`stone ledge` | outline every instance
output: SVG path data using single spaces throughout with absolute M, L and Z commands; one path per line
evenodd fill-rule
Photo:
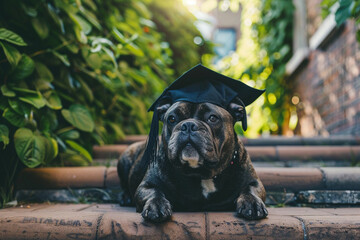
M 21 171 L 18 178 L 17 177 L 16 185 L 18 188 L 27 189 L 42 189 L 51 188 L 55 189 L 64 188 L 72 188 L 95 187 L 101 188 L 105 187 L 105 182 L 106 172 L 108 171 L 107 167 L 59 167 L 39 168 L 29 169 L 31 168 L 26 168 Z
M 360 167 L 343 168 L 268 168 L 256 168 L 256 172 L 263 183 L 267 191 L 290 191 L 313 190 L 360 190 Z M 64 168 L 47 168 L 25 169 L 20 173 L 16 186 L 17 189 L 62 189 L 70 188 L 74 189 L 79 188 L 117 188 L 120 184 L 116 168 L 112 167 L 107 168 L 103 167 L 68 167 Z
M 282 206 L 313 207 L 331 206 L 336 207 L 342 207 L 356 206 L 360 205 L 360 190 L 307 190 L 305 191 L 293 192 L 267 191 L 265 204 L 268 206 Z M 82 189 L 51 189 L 29 190 L 17 190 L 15 198 L 18 202 L 35 203 L 51 202 L 56 203 L 113 203 L 118 204 L 122 192 L 121 188 L 104 189 L 94 188 L 84 188 Z
M 327 145 L 352 145 L 352 146 L 356 145 L 360 145 L 360 137 L 349 135 L 338 135 L 340 136 L 317 137 L 302 137 L 298 136 L 290 137 L 277 136 L 265 137 L 253 138 L 255 139 L 240 137 L 243 143 L 247 146 L 268 146 L 283 145 L 287 146 L 302 145 L 312 146 Z M 127 144 L 125 145 L 131 144 L 135 142 L 141 141 L 145 141 L 147 139 L 147 135 L 129 135 L 124 139 L 118 142 L 118 144 Z
M 144 221 L 134 208 L 126 208 L 113 204 L 94 204 L 90 205 L 82 204 L 34 204 L 25 206 L 0 210 L 0 239 L 68 239 L 72 238 L 81 239 L 166 239 L 170 238 L 175 239 L 316 239 L 356 239 L 360 233 L 360 223 L 359 208 L 323 208 L 319 209 L 307 208 L 269 208 L 269 218 L 258 221 L 248 221 L 235 217 L 233 212 L 211 212 L 175 213 L 171 221 L 161 224 L 152 224 Z
M 296 160 L 305 162 L 308 161 L 329 161 L 352 162 L 360 162 L 360 146 L 247 146 L 246 148 L 253 162 L 257 162 L 264 161 L 268 162 L 273 161 L 292 161 Z M 94 146 L 93 149 L 93 154 L 95 159 L 117 159 L 126 149 L 128 145 L 122 144 L 118 144 L 116 145 Z

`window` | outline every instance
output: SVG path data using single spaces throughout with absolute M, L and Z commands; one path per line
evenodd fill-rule
M 236 30 L 233 28 L 220 28 L 215 31 L 214 36 L 214 41 L 216 45 L 215 49 L 214 49 L 217 56 L 216 60 L 218 60 L 226 56 L 231 52 L 236 50 Z

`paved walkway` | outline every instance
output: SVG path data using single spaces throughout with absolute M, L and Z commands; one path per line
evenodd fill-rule
M 299 239 L 303 240 L 314 239 L 359 239 L 360 233 L 360 167 L 340 167 L 335 168 L 319 166 L 332 166 L 331 161 L 335 162 L 335 166 L 353 166 L 360 161 L 360 139 L 353 137 L 305 138 L 287 138 L 279 138 L 244 140 L 255 164 L 258 174 L 268 192 L 269 206 L 284 203 L 300 206 L 331 206 L 326 208 L 292 207 L 274 208 L 268 207 L 269 217 L 259 221 L 248 221 L 235 217 L 234 212 L 205 212 L 175 213 L 170 222 L 155 225 L 144 221 L 134 208 L 125 208 L 115 204 L 29 204 L 0 210 L 0 240 L 5 239 L 199 239 Z M 95 188 L 105 192 L 119 189 L 119 181 L 115 167 L 93 167 L 51 168 L 25 169 L 20 175 L 15 186 L 25 197 L 39 192 L 42 200 L 51 195 L 57 202 L 60 192 L 90 191 Z M 128 144 L 136 140 L 144 139 L 144 136 L 132 136 L 120 145 L 94 147 L 95 162 L 100 163 L 101 158 L 107 163 L 121 154 Z M 258 167 L 256 163 L 278 162 L 285 163 L 284 166 L 296 166 L 288 163 L 297 160 L 300 167 Z M 319 162 L 321 165 L 310 165 L 303 167 L 310 162 Z M 337 206 L 347 206 L 350 208 L 333 208 Z
M 152 224 L 144 221 L 134 208 L 126 208 L 113 204 L 48 204 L 32 204 L 0 210 L 0 239 L 302 239 L 358 239 L 360 235 L 360 208 L 323 208 L 319 209 L 307 208 L 269 208 L 269 215 L 267 219 L 256 221 L 248 221 L 235 217 L 232 212 L 190 213 L 175 213 L 171 221 L 163 224 Z

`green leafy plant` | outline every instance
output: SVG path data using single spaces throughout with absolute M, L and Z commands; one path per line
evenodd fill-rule
M 93 0 L 73 0 L 61 1 L 57 0 L 25 1 L 1 1 L 0 20 L 0 66 L 1 88 L 0 108 L 2 116 L 0 128 L 1 139 L 5 147 L 13 138 L 18 157 L 27 167 L 35 167 L 41 165 L 85 165 L 91 162 L 91 148 L 93 144 L 112 143 L 121 138 L 127 133 L 145 133 L 150 125 L 146 110 L 152 101 L 174 77 L 171 66 L 177 71 L 183 71 L 183 65 L 178 62 L 174 64 L 171 53 L 187 51 L 179 60 L 192 59 L 186 63 L 194 64 L 200 61 L 201 55 L 207 48 L 205 42 L 201 47 L 193 43 L 193 37 L 200 35 L 193 24 L 195 20 L 185 8 L 178 8 L 178 1 L 168 1 L 166 5 L 161 5 L 159 1 L 140 1 L 114 0 L 105 2 Z M 182 45 L 171 46 L 165 41 L 167 34 L 161 34 L 159 30 L 169 31 L 156 25 L 162 21 L 161 14 L 168 12 L 168 16 L 176 10 L 182 11 L 182 22 L 186 24 L 181 31 L 189 31 L 182 36 Z M 7 128 L 14 128 L 15 134 L 9 136 Z M 180 23 L 172 32 L 172 40 L 177 29 L 181 29 Z
M 0 144 L 1 170 L 7 168 L 11 173 L 15 168 L 8 161 L 20 161 L 26 167 L 74 165 L 82 166 L 92 163 L 91 151 L 94 144 L 108 144 L 116 142 L 127 134 L 145 134 L 149 129 L 151 117 L 148 116 L 147 109 L 153 101 L 174 78 L 174 73 L 182 71 L 184 65 L 180 62 L 175 62 L 173 52 L 184 52 L 180 60 L 191 59 L 187 64 L 194 64 L 200 62 L 201 54 L 211 51 L 209 43 L 204 42 L 201 46 L 194 44 L 193 37 L 201 36 L 193 24 L 194 19 L 177 0 L 169 0 L 166 5 L 159 5 L 160 2 L 148 0 L 111 0 L 107 1 L 93 0 L 17 0 L 13 1 L 0 1 Z M 161 14 L 168 11 L 168 15 L 177 10 L 182 11 L 181 20 L 184 24 L 180 24 L 171 30 L 172 38 L 167 38 L 167 29 L 160 27 Z M 182 33 L 182 44 L 170 44 L 166 42 L 175 39 L 176 32 L 181 29 Z M 10 184 L 13 180 L 3 174 L 0 178 Z
M 202 58 L 204 54 L 210 58 L 212 57 L 212 51 L 213 43 L 203 38 L 201 34 L 197 28 L 194 28 L 194 22 L 199 21 L 185 8 L 181 6 L 181 1 L 174 1 L 155 0 L 149 6 L 150 11 L 155 13 L 153 20 L 161 33 L 163 33 L 164 38 L 172 50 L 172 57 L 173 61 L 171 66 L 175 71 L 177 76 L 179 76 L 186 71 L 200 62 L 201 58 L 203 60 L 203 64 L 206 64 Z
M 340 0 L 339 3 L 339 7 L 336 12 L 335 15 L 335 20 L 339 26 L 340 25 L 342 24 L 349 18 L 353 18 L 355 19 L 357 24 L 360 24 L 360 1 L 358 0 Z M 360 40 L 360 34 L 358 30 L 357 39 L 359 42 Z
M 335 13 L 335 20 L 338 26 L 346 22 L 347 19 L 351 18 L 355 20 L 357 27 L 358 25 L 357 32 L 357 41 L 360 42 L 360 27 L 359 29 L 360 21 L 360 0 L 324 0 L 321 2 L 322 10 L 322 15 L 324 19 L 330 12 L 331 7 L 336 3 L 338 3 L 338 7 Z
M 285 67 L 292 55 L 292 45 L 293 13 L 294 7 L 291 1 L 265 0 L 258 0 L 256 1 L 240 1 L 242 5 L 242 37 L 239 41 L 236 53 L 223 59 L 217 64 L 222 72 L 228 75 L 241 80 L 255 87 L 266 89 L 264 96 L 260 97 L 249 109 L 250 116 L 249 119 L 251 128 L 245 134 L 250 137 L 256 137 L 259 133 L 270 134 L 283 134 L 285 130 L 289 128 L 289 121 L 291 113 L 296 111 L 295 107 L 290 102 L 292 95 L 293 97 L 292 84 L 285 77 Z M 237 133 L 243 134 L 241 128 L 236 126 Z

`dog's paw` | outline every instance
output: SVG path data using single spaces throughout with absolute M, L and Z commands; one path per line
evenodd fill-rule
M 236 212 L 238 217 L 242 217 L 246 219 L 252 220 L 265 218 L 268 214 L 268 212 L 265 205 L 261 199 L 251 194 L 241 194 L 237 200 L 237 205 Z
M 158 197 L 150 199 L 149 199 L 144 206 L 143 210 L 141 214 L 144 219 L 153 222 L 157 222 L 157 223 L 166 221 L 166 220 L 170 219 L 172 215 L 172 211 L 170 202 L 166 199 L 162 197 L 156 198 Z

